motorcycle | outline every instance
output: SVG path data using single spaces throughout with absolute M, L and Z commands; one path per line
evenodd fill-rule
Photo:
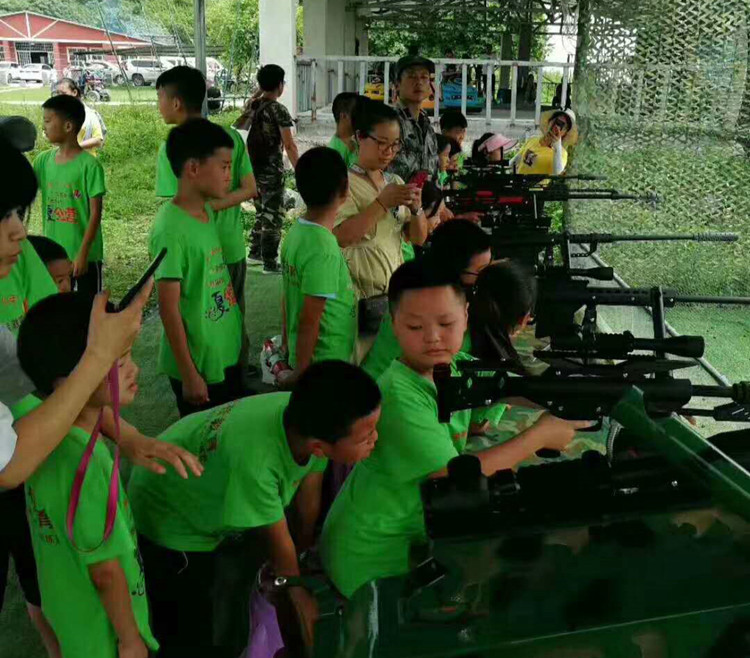
M 103 80 L 89 71 L 85 71 L 85 80 L 83 85 L 83 93 L 85 100 L 95 103 L 98 102 L 108 102 L 112 99 L 109 91 L 106 87 Z

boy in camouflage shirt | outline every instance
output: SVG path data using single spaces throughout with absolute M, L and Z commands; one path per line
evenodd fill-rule
M 299 156 L 292 130 L 294 123 L 286 107 L 277 101 L 284 91 L 284 71 L 279 65 L 269 64 L 258 70 L 257 78 L 262 94 L 251 102 L 246 112 L 250 127 L 247 144 L 259 191 L 259 197 L 256 201 L 257 217 L 251 234 L 250 259 L 263 262 L 264 273 L 279 273 L 277 258 L 284 213 L 283 208 L 284 168 L 282 147 L 286 152 L 294 168 Z

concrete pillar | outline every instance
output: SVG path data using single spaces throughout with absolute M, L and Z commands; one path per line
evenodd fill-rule
M 355 19 L 355 32 L 357 41 L 359 46 L 359 50 L 358 54 L 361 56 L 369 56 L 369 34 L 365 23 L 360 19 Z
M 303 54 L 308 57 L 321 58 L 326 55 L 326 40 L 327 20 L 326 20 L 328 0 L 304 0 L 304 7 Z M 319 60 L 317 66 L 316 96 L 318 107 L 323 106 L 327 103 L 328 69 L 336 65 Z
M 53 66 L 61 77 L 63 76 L 63 72 L 68 65 L 67 50 L 60 43 L 56 42 L 53 45 Z
M 294 57 L 296 53 L 296 12 L 298 4 L 297 0 L 260 0 L 259 24 L 260 40 L 260 65 L 275 63 L 286 71 L 286 87 L 283 95 L 279 100 L 285 105 L 294 118 L 297 114 L 297 75 Z

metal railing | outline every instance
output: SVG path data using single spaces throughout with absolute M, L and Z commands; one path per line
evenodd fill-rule
M 511 125 L 539 125 L 546 85 L 551 83 L 545 80 L 545 69 L 555 69 L 559 72 L 561 88 L 560 105 L 566 105 L 574 64 L 569 62 L 504 60 L 494 59 L 454 59 L 438 58 L 433 60 L 436 66 L 434 81 L 434 118 L 439 119 L 444 85 L 452 78 L 457 81 L 460 76 L 461 94 L 460 109 L 465 116 L 468 109 L 483 111 L 486 123 L 490 124 L 493 119 L 508 119 Z M 298 113 L 310 113 L 312 121 L 317 121 L 317 111 L 330 103 L 335 95 L 344 91 L 355 91 L 364 95 L 370 75 L 383 85 L 384 102 L 390 105 L 393 79 L 392 65 L 399 59 L 395 57 L 338 56 L 310 57 L 302 55 L 296 58 L 298 81 Z M 533 116 L 522 116 L 521 112 L 530 114 L 530 109 L 519 107 L 520 91 L 529 80 L 528 74 L 534 74 Z M 499 85 L 496 76 L 499 71 L 502 81 L 504 68 L 508 74 L 510 101 L 506 112 L 505 104 L 495 100 Z M 476 85 L 484 90 L 483 107 L 478 109 L 472 90 L 470 104 L 470 69 L 474 69 Z M 326 104 L 319 103 L 320 71 L 326 87 Z M 519 81 L 520 72 L 525 72 L 526 80 Z

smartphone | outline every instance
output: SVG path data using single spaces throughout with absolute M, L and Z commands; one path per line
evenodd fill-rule
M 137 282 L 115 306 L 115 312 L 119 312 L 125 309 L 133 300 L 153 275 L 167 254 L 167 249 L 163 248 L 150 264 L 144 273 Z
M 419 171 L 414 174 L 408 184 L 415 186 L 419 189 L 422 189 L 429 178 L 429 172 L 425 171 Z

